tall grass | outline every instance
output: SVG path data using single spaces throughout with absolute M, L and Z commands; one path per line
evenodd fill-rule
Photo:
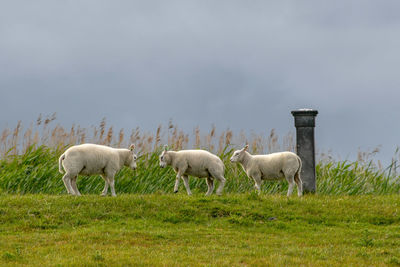
M 77 144 L 86 143 L 92 143 L 106 145 L 116 147 L 128 147 L 132 143 L 136 144 L 136 151 L 143 155 L 148 155 L 155 151 L 162 145 L 167 144 L 174 150 L 193 148 L 202 148 L 220 154 L 227 148 L 237 147 L 248 143 L 253 151 L 258 153 L 273 152 L 284 150 L 294 151 L 294 140 L 292 131 L 283 138 L 280 144 L 274 129 L 271 129 L 269 135 L 261 134 L 252 132 L 249 136 L 243 131 L 235 135 L 229 128 L 223 131 L 217 131 L 216 127 L 213 125 L 210 130 L 205 132 L 196 127 L 191 134 L 186 133 L 171 121 L 166 125 L 159 125 L 154 133 L 142 131 L 138 126 L 127 132 L 125 129 L 114 130 L 113 126 L 108 126 L 105 117 L 101 120 L 98 126 L 82 127 L 79 125 L 73 125 L 69 128 L 65 128 L 58 124 L 51 126 L 55 123 L 56 117 L 56 113 L 44 117 L 40 114 L 35 123 L 31 123 L 25 130 L 20 120 L 17 124 L 14 129 L 6 128 L 1 130 L 0 139 L 0 159 L 10 156 L 23 154 L 33 147 L 35 149 L 43 145 L 56 150 L 62 148 Z
M 234 150 L 249 142 L 252 153 L 267 153 L 283 150 L 294 150 L 293 134 L 287 134 L 280 143 L 275 131 L 271 130 L 269 135 L 253 134 L 249 137 L 243 131 L 236 135 L 228 129 L 218 133 L 214 125 L 208 133 L 201 133 L 199 127 L 195 128 L 192 135 L 185 133 L 171 122 L 165 127 L 159 125 L 154 134 L 143 132 L 138 128 L 133 129 L 127 139 L 124 129 L 120 129 L 115 136 L 113 127 L 108 127 L 104 118 L 98 127 L 93 126 L 89 129 L 74 125 L 68 130 L 58 125 L 50 127 L 55 118 L 55 114 L 43 119 L 41 115 L 35 124 L 31 124 L 24 132 L 22 124 L 18 123 L 15 129 L 3 129 L 0 141 L 0 191 L 23 194 L 32 193 L 65 194 L 65 189 L 61 179 L 63 175 L 58 172 L 58 158 L 66 148 L 72 145 L 87 142 L 109 145 L 116 147 L 127 147 L 131 143 L 135 143 L 139 154 L 138 167 L 136 171 L 125 168 L 118 173 L 116 179 L 116 189 L 118 193 L 139 193 L 144 194 L 157 192 L 168 193 L 173 191 L 174 179 L 175 175 L 171 168 L 161 169 L 158 165 L 158 156 L 163 144 L 168 144 L 172 149 L 201 148 L 214 152 L 222 159 L 226 167 L 226 175 L 227 181 L 224 192 L 247 192 L 253 190 L 253 182 L 246 175 L 240 167 L 228 161 Z M 354 162 L 344 161 L 336 161 L 326 155 L 321 154 L 317 167 L 317 190 L 319 194 L 345 195 L 366 194 L 391 194 L 400 192 L 400 178 L 397 172 L 397 165 L 398 149 L 391 165 L 384 169 L 379 162 L 374 162 L 372 156 L 376 151 L 371 153 L 359 152 L 358 160 Z M 81 192 L 95 194 L 100 193 L 104 185 L 104 181 L 98 177 L 79 177 L 77 183 Z M 283 181 L 263 182 L 262 192 L 284 194 L 287 190 L 287 183 Z M 207 187 L 204 179 L 190 179 L 191 188 L 196 192 L 204 193 Z

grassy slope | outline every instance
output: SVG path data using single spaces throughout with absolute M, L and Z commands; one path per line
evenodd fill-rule
M 301 199 L 294 197 L 290 199 L 280 195 L 228 194 L 221 197 L 205 197 L 197 194 L 191 197 L 180 194 L 119 195 L 115 198 L 91 195 L 78 198 L 65 195 L 16 195 L 0 194 L 0 265 L 22 265 L 97 266 L 123 265 L 174 266 L 188 265 L 229 266 L 262 265 L 279 266 L 292 265 L 319 266 L 324 265 L 369 266 L 400 265 L 400 195 L 374 196 L 306 196 Z

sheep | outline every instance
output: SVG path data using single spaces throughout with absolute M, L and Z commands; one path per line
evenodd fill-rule
M 294 182 L 297 184 L 298 196 L 302 196 L 302 182 L 300 175 L 302 164 L 300 157 L 291 152 L 282 152 L 265 155 L 252 155 L 245 150 L 249 149 L 247 144 L 245 147 L 240 150 L 235 151 L 230 159 L 231 162 L 236 162 L 240 164 L 247 175 L 255 181 L 255 187 L 259 193 L 262 180 L 279 180 L 285 178 L 289 184 L 287 195 L 289 197 L 292 193 L 294 186 Z
M 89 175 L 100 174 L 105 181 L 105 186 L 102 192 L 103 196 L 107 195 L 108 188 L 110 185 L 112 196 L 116 196 L 114 185 L 114 176 L 124 165 L 134 170 L 137 166 L 136 162 L 137 157 L 133 151 L 135 147 L 135 144 L 130 145 L 129 149 L 118 149 L 96 144 L 81 144 L 69 148 L 59 157 L 59 169 L 60 173 L 64 173 L 62 167 L 64 168 L 65 174 L 62 179 L 69 194 L 81 196 L 76 184 L 78 174 L 85 175 Z
M 223 189 L 226 181 L 224 177 L 225 167 L 221 159 L 217 156 L 205 150 L 191 150 L 171 151 L 167 151 L 167 147 L 165 146 L 163 151 L 159 157 L 160 163 L 160 167 L 163 168 L 167 166 L 171 166 L 177 174 L 174 189 L 174 193 L 178 192 L 180 178 L 182 178 L 188 195 L 192 195 L 188 182 L 188 175 L 194 176 L 200 178 L 206 178 L 208 189 L 206 196 L 211 195 L 214 189 L 214 180 L 218 180 L 220 183 L 216 193 L 217 195 L 221 195 Z

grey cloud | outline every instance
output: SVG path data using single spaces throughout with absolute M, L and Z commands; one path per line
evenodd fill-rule
M 400 116 L 398 106 L 400 80 L 397 71 L 400 60 L 399 45 L 400 19 L 396 12 L 399 8 L 399 1 L 349 1 L 335 2 L 329 1 L 289 2 L 241 1 L 86 1 L 81 2 L 27 1 L 23 3 L 9 0 L 0 11 L 0 113 L 0 129 L 21 119 L 28 122 L 35 120 L 39 113 L 48 114 L 57 112 L 60 123 L 88 125 L 97 124 L 104 116 L 117 127 L 153 129 L 171 118 L 189 132 L 197 125 L 207 128 L 214 122 L 218 128 L 245 129 L 264 132 L 276 127 L 281 136 L 294 129 L 290 111 L 295 108 L 310 107 L 319 109 L 317 135 L 318 146 L 323 149 L 331 149 L 339 154 L 354 156 L 357 150 L 383 144 L 382 158 L 389 159 L 399 141 L 400 129 L 394 121 Z

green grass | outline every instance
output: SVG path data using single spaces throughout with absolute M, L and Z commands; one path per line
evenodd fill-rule
M 400 266 L 400 195 L 335 196 L 307 195 L 302 198 L 293 197 L 288 200 L 285 196 L 248 193 L 206 197 L 198 193 L 191 197 L 182 193 L 176 194 L 121 194 L 115 198 L 90 195 L 79 197 L 64 195 L 17 195 L 4 193 L 0 194 L 0 266 L 229 266 Z
M 58 158 L 65 149 L 54 150 L 44 146 L 36 148 L 31 147 L 24 155 L 10 156 L 0 160 L 0 191 L 22 194 L 32 193 L 63 194 L 67 193 L 62 181 L 62 175 L 58 171 Z M 376 167 L 371 162 L 363 164 L 356 162 L 343 161 L 339 162 L 330 161 L 326 163 L 320 162 L 317 166 L 317 190 L 319 194 L 330 195 L 352 195 L 371 194 L 380 195 L 400 193 L 400 178 L 390 168 L 383 170 Z M 138 161 L 138 168 L 135 172 L 125 167 L 116 175 L 116 193 L 138 193 L 142 194 L 161 193 L 169 193 L 173 191 L 175 174 L 171 168 L 160 169 L 158 160 L 159 150 L 148 154 L 141 155 Z M 224 192 L 229 193 L 244 193 L 252 191 L 254 182 L 248 178 L 241 168 L 228 161 L 234 149 L 227 149 L 219 155 L 225 164 L 227 181 Z M 100 194 L 105 183 L 99 175 L 91 177 L 79 177 L 77 182 L 79 190 L 84 194 Z M 262 191 L 269 194 L 285 194 L 287 190 L 287 181 L 263 182 Z M 194 192 L 206 192 L 207 187 L 204 179 L 190 178 L 190 185 Z M 183 190 L 183 182 L 180 189 Z
M 223 196 L 203 197 L 207 187 L 204 179 L 191 178 L 189 183 L 195 196 L 187 197 L 182 182 L 179 194 L 172 194 L 175 176 L 171 168 L 160 169 L 158 165 L 158 151 L 140 156 L 137 170 L 122 169 L 116 176 L 116 198 L 98 196 L 105 184 L 99 176 L 78 178 L 78 186 L 84 197 L 67 196 L 58 169 L 58 158 L 64 149 L 51 149 L 45 146 L 29 149 L 24 155 L 8 156 L 0 160 L 0 266 L 226 266 L 400 266 L 400 178 L 392 168 L 379 169 L 371 162 L 366 163 L 342 161 L 319 162 L 317 166 L 317 195 L 307 195 L 302 198 L 286 198 L 287 185 L 285 181 L 263 183 L 261 196 L 254 192 L 253 183 L 239 167 L 228 162 L 233 150 L 226 150 L 219 155 L 225 164 L 227 181 Z

